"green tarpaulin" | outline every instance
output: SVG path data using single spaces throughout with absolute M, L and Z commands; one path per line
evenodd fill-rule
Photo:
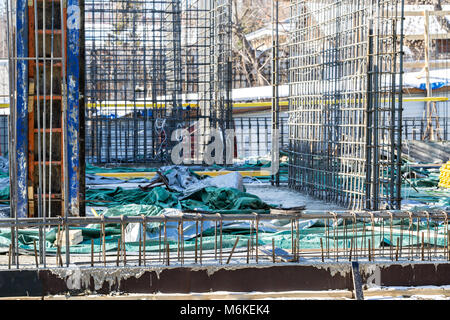
M 88 189 L 86 195 L 87 205 L 100 205 L 109 207 L 128 204 L 138 204 L 155 205 L 162 208 L 170 208 L 209 211 L 217 213 L 238 213 L 253 212 L 268 213 L 270 209 L 269 205 L 260 200 L 257 196 L 231 188 L 225 188 L 207 187 L 194 193 L 188 197 L 181 200 L 182 194 L 171 192 L 162 187 L 155 187 L 149 191 L 145 191 L 140 189 L 125 189 L 118 187 L 115 189 Z

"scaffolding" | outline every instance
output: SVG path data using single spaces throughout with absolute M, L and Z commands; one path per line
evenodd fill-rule
M 289 186 L 328 201 L 340 203 L 350 208 L 378 209 L 383 208 L 400 208 L 400 178 L 402 87 L 402 15 L 403 9 L 401 1 L 313 1 L 291 0 L 291 25 L 289 47 L 289 125 L 290 131 L 289 168 Z

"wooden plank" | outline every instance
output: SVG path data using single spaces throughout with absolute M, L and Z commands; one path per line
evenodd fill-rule
M 423 10 L 419 11 L 405 11 L 403 12 L 403 16 L 408 17 L 422 17 L 423 15 Z M 450 15 L 450 11 L 446 10 L 440 10 L 436 11 L 429 11 L 429 15 L 434 16 L 446 16 Z M 399 12 L 389 10 L 385 10 L 383 13 L 384 16 L 387 16 L 392 17 L 400 13 L 397 13 Z M 398 16 L 399 19 L 402 16 Z
M 0 300 L 89 300 L 93 299 L 98 300 L 134 300 L 143 298 L 154 300 L 204 300 L 208 299 L 223 300 L 242 300 L 265 299 L 277 299 L 290 298 L 290 299 L 319 298 L 350 299 L 352 293 L 347 290 L 336 290 L 334 291 L 299 291 L 277 292 L 235 293 L 231 292 L 227 293 L 213 293 L 179 294 L 178 293 L 172 294 L 160 293 L 156 294 L 124 295 L 113 296 L 111 295 L 102 295 L 72 296 L 58 295 L 39 297 L 28 296 L 10 297 L 0 297 Z M 392 297 L 420 295 L 426 297 L 440 295 L 446 297 L 450 297 L 450 290 L 442 288 L 430 289 L 426 288 L 398 289 L 381 288 L 377 289 L 364 290 L 363 292 L 366 297 Z
M 429 11 L 429 15 L 436 16 L 445 16 L 450 15 L 450 11 L 446 10 L 443 10 L 439 11 Z M 404 11 L 404 16 L 423 16 L 423 11 Z
M 271 214 L 289 214 L 302 213 L 306 208 L 306 206 L 302 205 L 304 206 L 299 206 L 288 208 L 271 208 L 270 211 Z
M 266 247 L 262 247 L 260 246 L 258 251 L 261 255 L 265 256 L 271 260 L 273 260 L 273 256 L 275 256 L 275 261 L 278 262 L 292 262 L 296 261 L 295 257 L 291 254 L 285 250 L 277 247 L 275 247 L 275 252 L 272 251 L 272 248 Z
M 429 34 L 430 41 L 431 40 L 443 40 L 450 39 L 450 33 L 442 33 L 440 34 Z M 424 40 L 424 35 L 422 34 L 413 35 L 415 34 L 411 35 L 404 35 L 404 39 L 407 40 Z
M 436 61 L 434 62 L 430 61 L 429 63 L 429 67 L 433 69 L 447 68 L 450 63 L 450 61 Z M 418 62 L 414 61 L 416 62 L 404 62 L 403 64 L 404 68 L 424 68 L 425 66 L 425 62 Z

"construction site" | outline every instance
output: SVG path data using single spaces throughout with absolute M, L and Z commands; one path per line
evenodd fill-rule
M 0 0 L 0 298 L 73 299 L 298 299 L 317 297 L 327 299 L 450 299 L 450 27 L 450 0 Z

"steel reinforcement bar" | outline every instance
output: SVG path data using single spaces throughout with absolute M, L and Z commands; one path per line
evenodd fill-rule
M 432 209 L 428 210 L 393 210 L 371 211 L 351 211 L 347 210 L 339 211 L 306 211 L 297 213 L 243 214 L 221 214 L 182 212 L 178 215 L 141 216 L 98 216 L 76 217 L 69 217 L 65 219 L 62 217 L 47 217 L 46 222 L 41 218 L 6 218 L 0 219 L 0 228 L 11 227 L 30 227 L 59 225 L 77 225 L 103 223 L 107 224 L 118 223 L 137 223 L 195 221 L 203 220 L 214 221 L 246 221 L 295 219 L 299 220 L 320 219 L 347 219 L 354 218 L 358 219 L 369 218 L 387 219 L 426 218 L 433 220 L 446 221 L 449 217 L 450 211 L 442 209 Z
M 10 233 L 19 236 L 11 245 L 2 240 L 5 254 L 0 256 L 0 268 L 33 268 L 60 267 L 72 265 L 101 266 L 140 266 L 201 265 L 289 263 L 307 263 L 361 261 L 390 263 L 396 261 L 433 261 L 442 262 L 450 260 L 450 247 L 448 221 L 450 210 L 423 210 L 417 211 L 394 210 L 390 211 L 319 211 L 288 213 L 275 212 L 268 214 L 240 214 L 234 215 L 181 212 L 174 215 L 138 216 L 46 218 L 0 219 L 1 238 L 6 239 Z M 72 232 L 83 233 L 84 239 L 74 243 Z M 38 239 L 46 244 L 45 253 L 39 248 Z M 70 236 L 66 236 L 68 229 Z

